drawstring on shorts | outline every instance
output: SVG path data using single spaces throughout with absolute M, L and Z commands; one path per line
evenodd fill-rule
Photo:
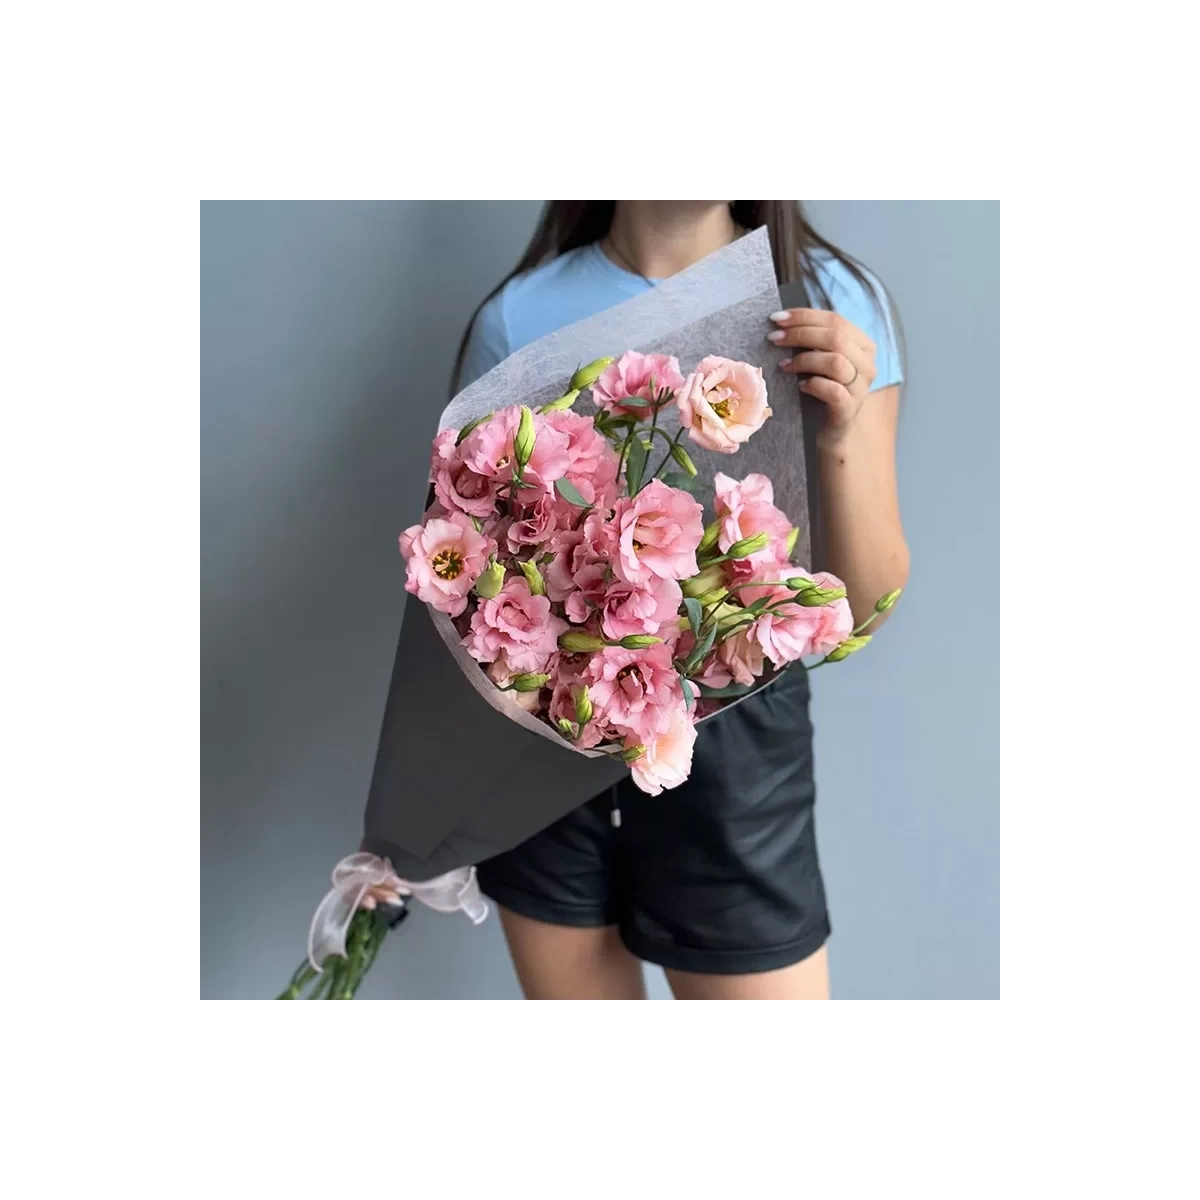
M 620 828 L 622 823 L 618 797 L 618 789 L 617 785 L 613 785 L 610 790 L 610 797 L 611 805 L 610 820 L 613 828 Z

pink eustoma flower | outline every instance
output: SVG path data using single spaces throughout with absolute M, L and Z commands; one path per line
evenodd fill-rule
M 665 789 L 677 787 L 685 781 L 690 773 L 696 732 L 691 714 L 681 705 L 671 708 L 666 725 L 648 740 L 631 736 L 626 739 L 626 746 L 645 745 L 645 753 L 631 764 L 632 779 L 638 788 L 651 795 L 659 795 Z
M 753 684 L 763 674 L 765 667 L 762 648 L 753 638 L 749 630 L 740 630 L 719 644 L 716 657 L 721 666 L 728 671 L 734 683 L 745 685 Z
M 608 567 L 603 560 L 587 557 L 573 574 L 573 589 L 567 597 L 564 606 L 568 619 L 576 624 L 582 624 L 588 621 L 592 614 L 602 603 L 607 593 Z
M 536 503 L 520 510 L 520 514 L 506 529 L 506 540 L 510 551 L 516 555 L 525 547 L 538 545 L 551 539 L 571 518 L 571 510 L 551 493 L 538 492 Z
M 542 419 L 549 427 L 568 437 L 566 479 L 575 487 L 585 502 L 605 511 L 609 509 L 616 497 L 619 459 L 606 438 L 596 430 L 592 419 L 567 411 L 545 413 Z
M 599 608 L 602 631 L 608 638 L 617 640 L 632 634 L 658 635 L 663 627 L 676 622 L 682 598 L 681 587 L 676 580 L 652 576 L 640 584 L 632 584 L 615 577 L 605 583 L 602 578 Z
M 605 722 L 623 732 L 636 735 L 638 741 L 645 743 L 666 726 L 674 709 L 684 705 L 682 691 L 668 646 L 661 644 L 644 649 L 630 650 L 619 647 L 609 647 L 592 655 L 584 676 L 594 708 Z
M 692 440 L 707 450 L 732 454 L 759 429 L 771 414 L 762 370 L 747 363 L 709 355 L 702 360 L 685 382 L 676 399 L 681 425 L 687 429 Z
M 482 663 L 501 662 L 510 674 L 543 672 L 552 655 L 557 652 L 557 637 L 568 629 L 567 622 L 554 615 L 547 596 L 533 596 L 524 577 L 511 577 L 494 598 L 481 600 L 463 642 L 469 654 Z
M 825 605 L 810 607 L 789 603 L 771 612 L 765 612 L 754 623 L 750 631 L 763 652 L 777 667 L 813 654 L 826 654 L 850 635 L 854 625 L 848 601 L 843 598 Z M 750 587 L 741 592 L 745 603 L 752 603 L 763 596 L 769 596 L 772 602 L 795 594 L 786 587 Z M 818 587 L 829 589 L 843 588 L 844 584 L 836 576 L 823 572 L 811 576 L 797 568 L 790 568 L 791 575 L 811 578 Z
M 551 539 L 551 551 L 554 555 L 553 559 L 541 568 L 547 593 L 554 603 L 565 602 L 577 586 L 574 579 L 577 550 L 584 541 L 583 530 L 559 530 Z
M 476 531 L 469 517 L 459 512 L 450 512 L 444 516 L 427 518 L 423 525 L 415 525 L 405 530 L 399 537 L 400 549 L 407 561 L 406 590 L 436 609 L 452 617 L 458 616 L 465 610 L 471 589 L 496 547 L 492 541 Z
M 734 543 L 765 532 L 769 539 L 766 547 L 741 561 L 757 565 L 771 562 L 786 563 L 786 545 L 792 526 L 788 516 L 773 504 L 773 484 L 766 475 L 753 473 L 738 481 L 718 471 L 714 478 L 716 516 L 721 523 L 717 546 L 725 553 Z
M 520 406 L 512 406 L 496 411 L 490 419 L 472 431 L 460 446 L 462 461 L 476 474 L 504 482 L 511 481 L 514 465 L 513 440 L 520 422 Z M 543 492 L 552 492 L 554 481 L 565 476 L 569 463 L 569 439 L 567 435 L 547 424 L 544 416 L 534 415 L 535 441 L 533 453 L 523 472 L 524 481 Z M 517 498 L 531 489 L 516 489 Z
M 555 686 L 549 708 L 549 718 L 555 725 L 560 718 L 573 723 L 577 722 L 575 703 L 575 692 L 581 683 L 564 680 Z M 598 714 L 594 714 L 579 732 L 579 736 L 572 744 L 581 749 L 591 749 L 604 740 L 621 736 L 617 732 L 609 728 Z
M 594 510 L 588 513 L 581 528 L 560 530 L 550 538 L 550 548 L 555 557 L 543 570 L 547 593 L 555 603 L 568 602 L 568 615 L 579 624 L 585 620 L 590 609 L 581 596 L 570 599 L 579 590 L 594 604 L 598 604 L 603 597 L 608 564 L 618 551 L 616 530 L 607 522 L 600 511 Z
M 476 473 L 465 464 L 455 443 L 457 431 L 448 429 L 440 432 L 434 439 L 430 476 L 437 497 L 444 509 L 461 512 L 484 519 L 496 511 L 496 480 Z
M 628 414 L 643 415 L 648 411 L 644 406 L 631 407 L 620 403 L 630 397 L 650 399 L 649 388 L 652 376 L 656 391 L 666 388 L 675 391 L 683 386 L 684 380 L 676 357 L 659 354 L 643 354 L 633 351 L 627 351 L 601 374 L 592 387 L 593 399 L 597 406 L 617 416 Z
M 704 533 L 703 510 L 700 504 L 685 492 L 671 487 L 659 480 L 653 480 L 635 497 L 616 501 L 612 523 L 619 540 L 619 553 L 612 562 L 613 570 L 628 583 L 641 583 L 653 577 L 681 580 L 697 573 L 696 549 Z

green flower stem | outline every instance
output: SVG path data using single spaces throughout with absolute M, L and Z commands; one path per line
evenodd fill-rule
M 651 435 L 659 437 L 663 439 L 669 447 L 672 443 L 672 439 L 666 430 L 657 427 L 653 425 L 648 429 L 644 431 Z
M 305 960 L 294 973 L 287 988 L 276 998 L 283 1000 L 297 1000 L 301 991 L 317 974 L 309 962 Z
M 346 970 L 340 982 L 340 989 L 336 998 L 344 1000 L 352 1000 L 361 980 L 365 946 L 365 942 L 369 939 L 372 920 L 370 912 L 360 908 L 351 922 Z
M 323 993 L 327 990 L 332 968 L 332 960 L 326 959 L 327 966 L 323 964 L 321 972 L 317 975 L 315 984 L 306 998 L 310 1000 L 319 1000 L 324 998 Z
M 727 589 L 730 594 L 743 588 L 758 587 L 788 587 L 786 581 L 769 581 L 765 582 L 749 581 L 744 583 L 731 586 Z M 792 602 L 788 599 L 787 603 Z
M 873 610 L 870 616 L 863 622 L 853 630 L 851 636 L 858 636 L 872 624 L 881 615 L 877 610 Z
M 747 612 L 724 618 L 722 622 L 718 624 L 718 633 L 716 645 L 737 634 L 766 614 L 780 610 L 791 601 L 782 601 L 774 605 L 770 605 L 756 613 Z
M 758 615 L 762 615 L 762 613 L 780 611 L 794 602 L 791 596 L 774 601 L 766 606 Z
M 326 999 L 335 1000 L 340 999 L 342 990 L 350 967 L 350 961 L 348 955 L 337 959 L 334 970 L 331 976 L 331 982 Z
M 352 992 L 353 982 L 356 971 L 360 940 L 357 934 L 357 930 L 352 930 L 352 936 L 348 941 L 346 958 L 338 976 L 337 983 L 330 998 L 337 1000 L 346 1000 L 352 998 Z
M 358 943 L 347 955 L 346 966 L 341 978 L 338 992 L 335 998 L 347 1000 L 352 998 L 352 988 L 358 968 L 360 955 Z
M 382 935 L 374 913 L 368 914 L 370 920 L 364 921 L 364 928 L 353 991 L 355 997 L 378 950 L 378 945 Z
M 358 981 L 359 985 L 369 972 L 379 952 L 387 932 L 387 926 L 381 923 L 376 923 L 372 930 L 372 934 Z
M 347 962 L 346 969 L 340 981 L 340 986 L 335 998 L 341 1000 L 349 1000 L 353 999 L 359 976 L 362 955 L 361 943 L 352 950 Z
M 702 605 L 701 625 L 708 620 L 726 601 L 728 597 L 723 597 L 707 605 Z
M 360 909 L 353 916 L 347 932 L 345 956 L 338 959 L 332 984 L 327 998 L 341 1000 L 352 998 L 361 957 L 361 951 L 365 930 L 365 922 L 371 918 L 368 910 Z
M 745 617 L 740 617 L 736 619 L 730 619 L 730 623 L 723 625 L 718 624 L 718 632 L 716 640 L 717 645 L 741 631 L 754 622 L 761 614 L 751 614 L 747 613 Z
M 630 444 L 636 430 L 636 426 L 631 426 L 626 429 L 626 434 L 619 453 L 618 479 L 623 478 Z
M 667 454 L 659 465 L 652 478 L 658 478 L 666 467 L 673 460 L 672 448 L 678 444 L 685 430 L 681 426 L 673 440 L 662 430 L 657 430 L 664 438 L 668 444 Z
M 745 583 L 733 585 L 727 589 L 727 594 L 719 603 L 723 603 L 728 600 L 728 596 L 744 588 L 765 587 L 789 587 L 786 581 L 750 581 Z M 793 603 L 792 595 L 775 600 L 756 613 L 746 615 L 756 617 L 772 612 L 779 611 Z M 734 621 L 734 626 L 741 622 Z
M 344 957 L 331 955 L 325 958 L 322 963 L 322 974 L 317 987 L 310 997 L 316 1000 L 332 999 L 338 982 L 338 975 L 345 962 Z

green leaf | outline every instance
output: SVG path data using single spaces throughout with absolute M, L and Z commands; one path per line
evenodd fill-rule
M 762 611 L 768 604 L 772 602 L 772 597 L 768 595 L 760 598 L 752 603 L 745 606 L 747 612 L 757 613 Z
M 626 468 L 626 479 L 627 489 L 630 496 L 635 496 L 639 491 L 647 459 L 647 450 L 639 438 L 635 436 L 630 440 L 628 458 Z
M 722 699 L 739 697 L 752 691 L 753 685 L 741 684 L 735 684 L 722 688 L 711 688 L 703 684 L 698 684 L 699 690 L 702 697 L 708 699 Z
M 686 660 L 685 671 L 689 676 L 699 667 L 711 649 L 716 637 L 717 627 L 715 622 L 710 622 L 702 627 L 698 635 L 696 644 Z
M 673 472 L 663 476 L 663 482 L 672 487 L 692 493 L 696 492 L 700 486 L 699 480 L 682 472 Z
M 555 487 L 558 492 L 568 503 L 585 509 L 591 507 L 574 486 L 565 478 L 561 478 L 555 481 Z
M 696 685 L 692 684 L 688 679 L 681 677 L 680 682 L 687 709 L 690 712 L 695 707 L 696 697 L 695 691 Z
M 638 396 L 629 396 L 615 402 L 624 407 L 635 408 L 650 407 L 650 401 Z
M 689 621 L 693 634 L 698 636 L 703 618 L 703 610 L 701 605 L 697 599 L 689 597 L 684 600 L 684 603 Z

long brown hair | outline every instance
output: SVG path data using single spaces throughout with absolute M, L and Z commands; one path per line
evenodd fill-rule
M 799 284 L 807 303 L 832 308 L 830 296 L 814 264 L 814 251 L 821 251 L 838 261 L 857 282 L 864 287 L 877 304 L 882 301 L 859 262 L 818 234 L 806 217 L 801 201 L 730 201 L 730 212 L 735 223 L 748 230 L 767 226 L 779 284 Z M 585 201 L 547 200 L 531 240 L 516 266 L 483 300 L 472 315 L 459 346 L 452 377 L 451 395 L 457 391 L 470 333 L 481 309 L 513 278 L 571 250 L 597 242 L 609 233 L 617 201 Z

